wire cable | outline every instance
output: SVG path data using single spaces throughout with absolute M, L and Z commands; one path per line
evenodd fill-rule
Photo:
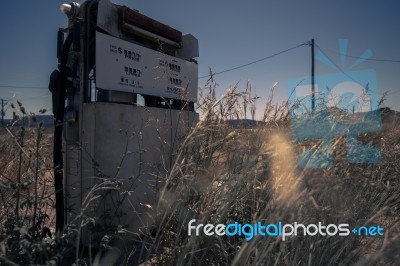
M 315 45 L 324 56 L 326 56 L 327 60 L 328 58 L 332 64 L 341 72 L 350 79 L 355 82 L 357 83 L 359 83 L 355 80 L 344 71 L 343 70 L 343 69 L 336 64 L 327 54 L 323 51 L 319 45 L 315 43 Z
M 0 88 L 10 88 L 25 89 L 46 89 L 46 87 L 34 86 L 23 86 L 7 85 L 0 85 Z
M 266 60 L 285 53 L 305 45 L 309 45 L 311 43 L 308 41 L 303 43 L 302 43 L 292 47 L 273 54 L 245 64 L 234 67 L 224 70 L 207 75 L 201 76 L 197 79 L 209 78 L 207 77 L 218 75 L 249 66 Z M 10 86 L 4 85 L 0 85 L 0 88 L 19 88 L 23 89 L 26 88 L 39 89 L 43 89 L 46 87 L 39 87 L 31 86 L 33 87 L 25 86 L 20 86 L 8 85 Z
M 385 62 L 394 63 L 400 63 L 400 60 L 387 59 L 371 58 L 365 58 L 357 56 L 341 53 L 331 49 L 326 49 L 328 50 L 332 53 L 333 53 L 337 54 L 342 55 L 349 58 L 360 59 L 367 61 Z
M 308 41 L 287 49 L 281 51 L 254 61 L 241 65 L 224 70 L 210 74 L 211 75 L 205 75 L 198 78 L 199 79 L 207 78 L 208 77 L 218 75 L 225 73 L 242 68 L 257 63 L 261 62 L 287 52 L 288 52 L 304 45 L 309 45 L 309 41 Z

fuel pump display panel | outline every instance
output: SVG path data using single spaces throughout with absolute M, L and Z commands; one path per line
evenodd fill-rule
M 193 101 L 197 100 L 198 74 L 198 67 L 196 63 L 177 58 L 124 40 L 97 32 L 96 35 L 96 87 L 102 89 L 137 93 L 141 94 Z

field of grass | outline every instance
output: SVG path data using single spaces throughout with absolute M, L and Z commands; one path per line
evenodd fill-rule
M 385 123 L 381 138 L 380 146 L 382 154 L 382 162 L 377 165 L 352 165 L 343 160 L 345 138 L 334 139 L 335 161 L 334 167 L 329 169 L 297 169 L 297 151 L 303 148 L 302 144 L 291 141 L 287 123 L 282 122 L 280 126 L 271 126 L 250 130 L 231 129 L 222 122 L 200 126 L 188 141 L 168 180 L 175 187 L 166 191 L 161 204 L 161 218 L 156 236 L 144 240 L 151 242 L 149 254 L 155 254 L 157 263 L 161 261 L 169 264 L 254 265 L 344 265 L 352 264 L 365 265 L 395 265 L 399 260 L 400 234 L 400 200 L 398 196 L 400 191 L 399 172 L 399 129 L 396 121 Z M 236 221 L 240 223 L 277 222 L 309 224 L 313 223 L 334 224 L 347 223 L 354 226 L 380 225 L 386 229 L 383 237 L 299 236 L 290 238 L 283 242 L 280 238 L 258 236 L 247 242 L 244 237 L 210 236 L 188 236 L 188 221 L 196 218 L 197 223 L 228 224 Z
M 313 169 L 302 169 L 297 167 L 297 157 L 300 152 L 320 144 L 317 142 L 296 142 L 291 139 L 290 120 L 286 105 L 278 107 L 267 101 L 262 124 L 254 128 L 232 127 L 228 120 L 243 117 L 242 95 L 234 88 L 228 91 L 223 98 L 217 100 L 211 84 L 199 107 L 203 118 L 190 132 L 175 155 L 172 169 L 163 177 L 165 186 L 160 193 L 160 201 L 154 208 L 156 215 L 154 225 L 138 233 L 125 231 L 122 227 L 115 235 L 105 235 L 93 250 L 77 260 L 78 265 L 180 265 L 398 265 L 400 258 L 400 133 L 399 120 L 397 115 L 384 117 L 382 132 L 360 136 L 364 143 L 372 142 L 381 150 L 382 158 L 380 164 L 349 164 L 345 159 L 345 136 L 333 139 L 334 163 L 333 168 Z M 0 264 L 10 265 L 55 264 L 65 255 L 75 239 L 76 228 L 66 226 L 65 232 L 50 235 L 54 203 L 51 179 L 51 129 L 37 127 L 23 129 L 17 128 L 1 129 L 0 186 L 1 215 Z M 384 236 L 373 237 L 347 236 L 292 236 L 283 241 L 281 237 L 256 236 L 248 242 L 244 236 L 188 235 L 188 222 L 196 218 L 196 223 L 227 224 L 235 222 L 244 223 L 301 223 L 306 225 L 314 223 L 333 224 L 347 223 L 351 226 L 363 226 L 379 225 L 384 228 Z

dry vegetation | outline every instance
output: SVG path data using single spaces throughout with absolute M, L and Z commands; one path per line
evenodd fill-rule
M 159 206 L 160 216 L 157 233 L 143 240 L 150 243 L 147 260 L 169 264 L 256 265 L 336 265 L 340 264 L 377 265 L 396 264 L 399 260 L 400 237 L 399 222 L 400 200 L 398 196 L 400 191 L 399 168 L 400 145 L 398 120 L 384 120 L 383 130 L 379 135 L 362 136 L 366 142 L 378 139 L 383 161 L 377 165 L 348 164 L 343 158 L 345 138 L 334 139 L 335 166 L 329 169 L 297 169 L 297 151 L 302 149 L 303 144 L 290 141 L 288 113 L 275 114 L 278 109 L 267 105 L 265 127 L 249 130 L 232 129 L 223 119 L 239 109 L 229 109 L 241 95 L 233 89 L 219 102 L 205 98 L 206 120 L 198 124 L 181 149 L 173 169 L 167 180 L 167 186 Z M 236 221 L 241 223 L 272 222 L 283 221 L 287 223 L 296 222 L 306 224 L 321 222 L 325 224 L 378 225 L 385 227 L 385 237 L 356 237 L 352 235 L 346 237 L 300 236 L 291 238 L 284 242 L 279 238 L 257 236 L 248 242 L 242 237 L 188 236 L 187 224 L 192 219 L 197 219 L 197 223 L 226 224 Z
M 52 128 L 46 127 L 38 122 L 31 127 L 16 126 L 12 127 L 2 127 L 0 131 L 1 145 L 0 168 L 0 222 L 1 226 L 0 237 L 0 263 L 10 264 L 14 262 L 20 265 L 27 265 L 32 262 L 45 263 L 51 259 L 53 251 L 50 244 L 55 233 L 51 230 L 54 218 L 54 202 L 53 197 L 54 193 L 52 173 L 52 161 L 51 157 L 52 151 Z
M 165 179 L 165 185 L 160 194 L 160 202 L 155 208 L 157 215 L 154 226 L 141 234 L 135 234 L 133 243 L 120 240 L 119 236 L 107 236 L 107 243 L 123 246 L 126 252 L 120 253 L 116 261 L 113 251 L 106 248 L 99 249 L 97 254 L 83 260 L 92 265 L 109 265 L 116 263 L 123 265 L 134 265 L 140 262 L 146 265 L 344 265 L 352 264 L 363 265 L 396 265 L 400 259 L 400 200 L 398 196 L 400 192 L 400 130 L 397 118 L 386 120 L 382 131 L 379 135 L 363 136 L 365 141 L 378 139 L 383 161 L 377 165 L 363 165 L 349 164 L 343 159 L 345 138 L 334 139 L 335 167 L 328 169 L 298 169 L 297 164 L 297 153 L 305 147 L 315 144 L 293 142 L 289 131 L 290 120 L 286 106 L 278 107 L 268 101 L 265 111 L 263 126 L 250 129 L 232 128 L 226 119 L 243 117 L 243 98 L 245 94 L 237 92 L 237 87 L 230 89 L 219 101 L 215 97 L 215 84 L 210 80 L 199 108 L 204 117 L 184 140 L 174 159 L 175 163 Z M 275 223 L 279 221 L 286 223 L 348 223 L 352 225 L 380 225 L 384 227 L 384 237 L 357 237 L 351 234 L 347 237 L 307 236 L 290 237 L 285 242 L 279 237 L 257 237 L 247 242 L 243 236 L 230 237 L 224 236 L 188 236 L 188 222 L 195 218 L 198 223 L 227 224 L 235 221 L 243 223 Z M 38 187 L 40 192 L 46 192 L 47 156 L 39 155 L 44 162 L 38 173 L 35 167 L 37 163 L 35 154 L 23 154 L 22 166 L 18 167 L 20 163 L 20 129 L 14 129 L 14 138 L 2 132 L 1 176 L 2 224 L 10 223 L 9 217 L 15 218 L 16 210 L 15 200 L 16 190 L 22 190 L 24 182 L 28 182 L 29 191 Z M 21 202 L 32 197 L 32 192 L 27 192 L 20 200 L 19 213 L 24 213 L 28 220 L 14 221 L 20 230 L 15 234 L 3 227 L 2 242 L 7 252 L 2 261 L 20 261 L 14 258 L 10 239 L 19 242 L 24 235 L 21 229 L 23 224 L 35 226 L 32 215 L 36 203 L 34 197 L 25 208 Z M 25 141 L 24 150 L 35 152 L 36 129 L 32 129 L 31 142 Z M 48 253 L 46 260 L 31 260 L 30 263 L 49 263 L 51 256 L 64 254 L 61 248 Z M 40 142 L 39 154 L 52 146 L 47 143 L 51 138 L 45 138 L 45 142 Z M 41 208 L 42 213 L 47 213 L 51 209 Z M 37 176 L 42 182 L 35 182 Z M 20 168 L 23 174 L 17 175 Z

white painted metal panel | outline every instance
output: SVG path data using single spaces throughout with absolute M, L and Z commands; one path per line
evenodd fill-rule
M 76 217 L 85 198 L 93 186 L 101 182 L 98 176 L 106 176 L 121 182 L 121 191 L 108 192 L 98 205 L 92 203 L 96 208 L 87 212 L 97 217 L 96 222 L 104 228 L 117 225 L 124 225 L 134 232 L 138 232 L 139 228 L 146 227 L 153 222 L 153 211 L 157 202 L 158 194 L 164 184 L 163 182 L 173 162 L 174 154 L 177 150 L 183 138 L 198 121 L 198 114 L 194 112 L 122 104 L 97 102 L 95 103 L 84 103 L 83 110 L 82 146 L 69 144 L 65 148 L 67 152 L 65 185 L 66 203 L 66 216 L 68 223 L 74 223 Z M 78 159 L 81 152 L 82 160 Z M 122 193 L 129 190 L 130 194 Z M 85 233 L 81 238 L 86 238 Z
M 198 81 L 198 67 L 196 63 L 184 60 L 126 41 L 104 34 L 98 32 L 96 35 L 96 87 L 103 89 L 138 93 L 139 94 L 158 96 L 177 99 L 183 99 L 191 101 L 196 101 L 197 97 Z

